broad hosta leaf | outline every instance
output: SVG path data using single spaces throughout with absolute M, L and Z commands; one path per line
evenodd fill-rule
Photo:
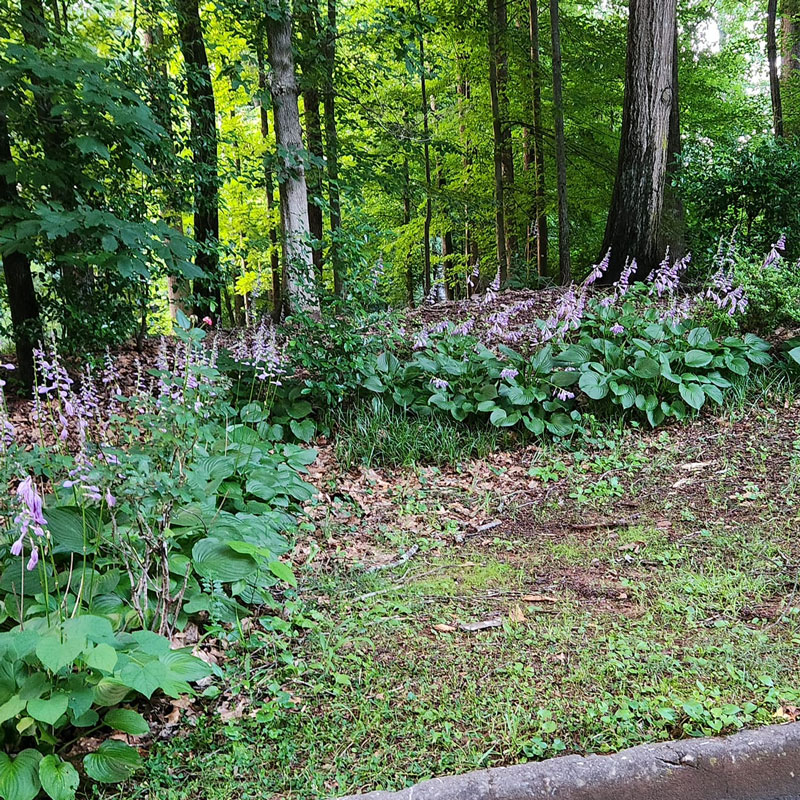
M 310 419 L 297 420 L 293 419 L 288 423 L 292 432 L 300 441 L 308 443 L 312 440 L 316 431 L 316 425 L 314 421 Z
M 97 751 L 85 756 L 83 762 L 88 776 L 101 783 L 118 783 L 130 777 L 141 765 L 141 758 L 135 749 L 122 742 L 115 740 L 107 740 L 101 744 Z
M 693 349 L 686 352 L 684 356 L 684 361 L 687 366 L 695 368 L 704 367 L 711 363 L 713 358 L 712 354 L 706 351 L 697 349 Z
M 73 765 L 61 759 L 55 755 L 48 755 L 41 760 L 38 769 L 38 775 L 43 791 L 53 800 L 72 800 L 75 796 L 79 783 L 79 776 Z
M 247 554 L 237 553 L 224 542 L 214 538 L 207 538 L 199 541 L 193 546 L 192 555 L 194 569 L 198 574 L 211 580 L 227 582 L 243 579 L 255 572 L 257 565 L 253 558 Z
M 698 410 L 704 405 L 706 398 L 706 394 L 701 386 L 695 383 L 680 383 L 679 390 L 681 396 L 689 406 Z
M 176 649 L 162 655 L 158 659 L 168 667 L 172 676 L 177 679 L 188 682 L 198 681 L 211 675 L 211 669 L 208 664 L 199 658 L 194 656 L 186 649 Z
M 85 509 L 89 514 L 82 514 L 80 509 L 70 506 L 48 509 L 45 516 L 48 521 L 48 527 L 54 543 L 53 553 L 69 553 L 86 554 L 94 552 L 93 542 L 97 534 L 99 522 L 90 509 Z
M 31 749 L 25 749 L 14 758 L 9 757 L 6 753 L 0 752 L 0 797 L 4 800 L 34 800 L 40 789 L 38 769 L 42 756 L 38 751 Z
M 27 701 L 18 695 L 14 695 L 8 700 L 0 706 L 0 724 L 16 717 L 26 708 Z
M 638 377 L 646 379 L 656 378 L 660 373 L 661 369 L 659 362 L 648 356 L 643 356 L 636 359 L 631 372 Z
M 91 649 L 84 657 L 85 664 L 90 668 L 109 673 L 113 672 L 117 662 L 117 652 L 112 646 L 102 643 Z
M 800 364 L 800 347 L 796 347 L 788 351 L 787 355 L 794 361 L 798 364 Z
M 28 701 L 27 708 L 27 713 L 34 719 L 52 725 L 66 712 L 68 706 L 69 696 L 66 692 L 54 692 L 49 699 L 43 699 L 39 698 Z
M 147 734 L 150 729 L 149 725 L 141 714 L 130 709 L 116 708 L 107 712 L 104 717 L 104 723 L 114 730 L 120 731 L 133 736 L 141 736 Z
M 713 338 L 708 328 L 704 327 L 697 327 L 690 331 L 687 338 L 689 345 L 694 348 L 706 345 L 712 342 Z
M 608 394 L 609 390 L 605 376 L 601 376 L 593 371 L 589 370 L 581 374 L 578 384 L 580 389 L 590 398 L 596 400 L 602 399 Z
M 546 424 L 547 429 L 557 436 L 566 436 L 573 432 L 574 427 L 574 423 L 568 415 L 563 413 L 554 413 Z

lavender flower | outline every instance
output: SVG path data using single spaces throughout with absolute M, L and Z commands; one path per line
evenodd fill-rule
M 590 286 L 603 276 L 603 274 L 607 271 L 610 261 L 611 250 L 609 249 L 603 259 L 596 265 L 594 265 L 592 270 L 584 282 L 584 286 Z
M 511 380 L 517 377 L 519 373 L 518 369 L 510 368 L 504 368 L 500 373 L 500 378 L 504 380 Z
M 619 335 L 623 333 L 626 329 L 618 322 L 611 327 L 610 332 L 615 335 Z
M 436 389 L 441 391 L 449 388 L 449 384 L 446 380 L 436 377 L 430 379 L 431 385 Z
M 34 484 L 31 476 L 27 476 L 19 485 L 16 492 L 17 502 L 21 505 L 21 509 L 14 519 L 14 524 L 19 526 L 19 535 L 16 541 L 12 544 L 11 551 L 13 555 L 19 556 L 23 553 L 25 541 L 29 541 L 31 552 L 27 565 L 29 571 L 35 568 L 39 561 L 38 546 L 35 538 L 42 538 L 46 536 L 45 529 L 47 522 L 43 515 L 43 502 Z
M 771 249 L 764 263 L 764 267 L 768 267 L 772 266 L 782 259 L 784 255 L 786 247 L 786 237 L 783 233 L 779 238 L 777 242 L 773 244 Z
M 558 399 L 564 402 L 571 400 L 575 398 L 575 394 L 571 392 L 564 388 L 562 388 L 554 392 L 554 396 Z

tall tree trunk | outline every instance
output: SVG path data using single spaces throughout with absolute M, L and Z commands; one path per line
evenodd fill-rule
M 458 98 L 459 132 L 463 154 L 463 190 L 466 198 L 467 191 L 471 182 L 473 158 L 473 146 L 466 133 L 466 106 L 471 97 L 471 89 L 465 66 L 469 56 L 463 53 L 459 53 L 458 60 L 459 65 Z M 479 263 L 480 257 L 477 240 L 472 231 L 469 205 L 465 200 L 464 209 L 464 255 L 467 280 L 464 285 L 467 298 L 471 295 L 469 282 L 474 269 Z
M 566 285 L 572 281 L 571 269 L 570 238 L 567 193 L 566 156 L 562 86 L 562 61 L 560 35 L 559 0 L 550 0 L 554 114 L 557 176 L 559 263 L 559 277 L 562 285 Z
M 339 185 L 338 140 L 335 110 L 335 88 L 334 84 L 336 63 L 336 41 L 337 33 L 336 0 L 327 0 L 327 22 L 324 43 L 325 79 L 323 92 L 325 139 L 325 161 L 326 159 L 331 244 L 329 252 L 333 274 L 335 295 L 341 296 L 343 286 L 343 266 L 341 260 L 338 236 L 341 225 L 341 211 Z
M 425 172 L 425 184 L 426 196 L 425 215 L 423 229 L 423 279 L 424 293 L 427 298 L 431 288 L 431 254 L 430 241 L 432 214 L 432 204 L 431 191 L 432 187 L 429 126 L 429 109 L 427 91 L 424 37 L 421 32 L 418 40 L 420 67 L 420 82 L 423 128 L 423 152 Z M 422 16 L 420 0 L 416 0 L 417 15 L 421 26 Z
M 508 277 L 508 268 L 506 238 L 505 205 L 504 193 L 505 185 L 503 166 L 503 125 L 498 85 L 498 58 L 497 21 L 496 4 L 504 0 L 487 0 L 488 24 L 489 76 L 493 134 L 495 201 L 495 228 L 499 276 L 502 284 Z
M 528 142 L 529 148 L 526 154 L 526 162 L 529 169 L 533 165 L 534 175 L 535 199 L 533 216 L 535 229 L 533 243 L 534 252 L 528 254 L 529 261 L 535 256 L 537 274 L 541 276 L 547 273 L 548 250 L 543 141 L 541 90 L 541 72 L 538 0 L 529 0 L 529 30 L 530 48 L 533 130 Z M 534 148 L 530 151 L 530 139 Z
M 800 90 L 798 83 L 800 79 L 800 0 L 782 0 L 781 39 L 781 94 L 782 118 L 784 135 L 795 135 L 800 133 L 800 103 L 798 103 Z
M 292 19 L 290 9 L 282 5 L 280 0 L 270 0 L 266 21 L 268 45 L 268 58 L 271 69 L 270 80 L 277 146 L 283 162 L 278 177 L 281 205 L 284 265 L 283 275 L 284 307 L 288 314 L 297 311 L 319 312 L 319 304 L 314 284 L 314 275 L 308 212 L 307 191 L 303 161 L 303 146 L 298 103 L 298 93 L 292 44 Z
M 621 142 L 617 172 L 602 252 L 611 249 L 610 265 L 604 277 L 606 283 L 617 281 L 628 257 L 635 258 L 639 267 L 636 275 L 640 279 L 647 276 L 663 255 L 659 251 L 662 240 L 660 232 L 669 154 L 668 149 L 671 111 L 676 7 L 676 0 L 631 0 L 628 25 L 628 45 Z
M 508 85 L 508 0 L 495 0 L 497 60 L 497 88 L 500 120 L 501 124 L 501 159 L 504 188 L 503 192 L 506 259 L 506 279 L 510 276 L 514 257 L 518 248 L 517 216 L 514 193 L 515 180 L 512 131 L 509 116 Z
M 303 37 L 303 52 L 301 65 L 302 75 L 302 91 L 307 149 L 311 157 L 307 171 L 308 210 L 310 231 L 312 238 L 312 256 L 318 285 L 322 286 L 323 260 L 322 240 L 323 236 L 323 214 L 321 205 L 323 186 L 321 163 L 323 159 L 322 122 L 320 108 L 319 52 L 318 41 L 321 26 L 316 0 L 312 0 L 297 17 Z
M 149 104 L 155 118 L 167 134 L 171 156 L 176 153 L 171 115 L 167 59 L 164 49 L 163 30 L 158 16 L 161 3 L 157 0 L 151 0 L 144 5 L 145 22 L 140 37 L 145 59 L 145 70 L 148 78 Z M 186 313 L 185 300 L 189 293 L 188 281 L 180 275 L 167 275 L 167 293 L 170 316 L 172 320 L 176 319 L 179 311 Z M 173 189 L 172 176 L 161 175 L 167 197 L 166 208 L 163 215 L 168 224 L 182 236 L 184 232 L 182 216 L 179 207 L 179 193 Z
M 281 277 L 278 241 L 277 227 L 273 218 L 274 200 L 274 180 L 269 153 L 265 151 L 264 162 L 265 196 L 270 246 L 270 260 L 272 283 L 273 303 L 272 316 L 275 321 L 279 321 L 282 309 L 281 288 Z M 256 36 L 256 51 L 259 87 L 262 92 L 262 96 L 259 101 L 260 126 L 261 136 L 267 148 L 269 145 L 269 113 L 264 100 L 264 93 L 268 87 L 264 60 L 263 39 L 263 32 L 259 26 Z
M 213 319 L 220 319 L 222 311 L 218 255 L 219 221 L 218 137 L 217 133 L 215 100 L 200 16 L 198 0 L 175 0 L 180 42 L 186 70 L 186 86 L 190 126 L 190 140 L 194 169 L 194 237 L 198 248 L 194 264 L 203 271 L 205 278 L 194 280 L 195 313 L 198 317 L 209 316 Z
M 409 226 L 411 219 L 411 189 L 408 158 L 406 157 L 403 162 L 403 226 Z M 415 288 L 414 281 L 413 260 L 408 252 L 406 259 L 406 300 L 409 308 L 414 308 L 414 294 Z
M 39 307 L 32 276 L 29 256 L 18 250 L 4 253 L 2 258 L 17 359 L 17 375 L 26 390 L 30 391 L 34 383 L 33 347 L 40 335 Z M 14 209 L 19 201 L 15 177 L 16 167 L 12 156 L 7 118 L 0 109 L 0 210 L 5 213 L 4 220 L 8 225 L 15 216 Z
M 671 103 L 669 123 L 668 153 L 665 186 L 664 203 L 660 225 L 660 233 L 662 240 L 659 252 L 664 252 L 668 247 L 673 259 L 681 259 L 685 254 L 685 209 L 679 192 L 674 184 L 678 173 L 680 156 L 682 151 L 680 124 L 679 89 L 678 71 L 679 67 L 677 16 L 676 16 L 673 49 L 673 59 L 671 83 Z
M 784 136 L 781 90 L 777 59 L 776 21 L 777 17 L 777 0 L 768 0 L 767 13 L 767 51 L 769 78 L 773 119 L 774 135 L 779 138 Z

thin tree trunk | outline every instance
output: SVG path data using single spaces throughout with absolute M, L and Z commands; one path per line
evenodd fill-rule
M 550 0 L 552 50 L 553 90 L 557 176 L 559 251 L 559 277 L 562 285 L 568 285 L 572 279 L 571 270 L 570 237 L 567 192 L 566 157 L 562 87 L 562 62 L 560 36 L 559 0 Z
M 780 139 L 784 136 L 783 115 L 780 82 L 777 59 L 776 22 L 777 14 L 777 0 L 768 0 L 767 13 L 767 51 L 769 78 L 773 120 L 774 135 Z
M 163 52 L 163 31 L 158 17 L 160 2 L 150 0 L 143 9 L 146 20 L 140 35 L 141 43 L 145 58 L 145 68 L 148 78 L 149 100 L 154 117 L 166 132 L 171 154 L 175 155 L 176 149 L 170 110 L 169 85 L 167 62 Z M 189 293 L 188 280 L 178 275 L 167 275 L 167 293 L 170 316 L 172 320 L 177 319 L 178 311 L 186 313 L 185 300 Z M 179 193 L 173 189 L 172 176 L 161 175 L 167 197 L 167 207 L 162 214 L 168 224 L 182 236 L 184 233 L 183 222 L 178 200 Z
M 342 295 L 343 281 L 343 268 L 340 255 L 340 244 L 338 236 L 341 225 L 341 211 L 339 185 L 338 139 L 335 111 L 335 91 L 334 82 L 336 62 L 336 41 L 337 33 L 336 0 L 327 0 L 327 21 L 324 51 L 326 73 L 323 94 L 325 138 L 325 157 L 326 161 L 331 241 L 329 253 L 332 267 L 334 283 L 334 291 L 337 296 Z
M 609 283 L 617 280 L 628 257 L 637 259 L 637 278 L 645 278 L 664 255 L 659 251 L 663 238 L 660 231 L 667 172 L 672 95 L 676 0 L 631 0 L 628 25 L 628 47 L 621 141 L 617 173 L 603 246 L 603 253 L 611 249 L 611 260 L 603 281 Z
M 425 214 L 423 230 L 423 281 L 424 293 L 427 298 L 431 288 L 431 256 L 430 241 L 432 214 L 432 205 L 431 190 L 432 186 L 429 125 L 429 109 L 427 92 L 424 36 L 420 34 L 418 43 L 420 64 L 420 83 L 423 125 L 423 152 L 425 172 L 425 183 L 426 197 Z M 420 0 L 416 0 L 417 14 L 421 25 L 422 17 Z
M 317 45 L 320 23 L 316 0 L 312 1 L 298 17 L 304 40 L 302 64 L 302 91 L 307 149 L 311 157 L 307 172 L 308 210 L 310 231 L 312 238 L 312 256 L 318 285 L 322 286 L 323 260 L 322 242 L 323 238 L 323 214 L 321 205 L 323 186 L 321 165 L 323 158 L 323 146 L 318 64 L 320 56 Z
M 403 165 L 403 226 L 409 226 L 411 219 L 411 190 L 408 158 L 404 158 Z M 415 287 L 414 283 L 413 260 L 409 253 L 406 257 L 406 297 L 408 308 L 414 308 L 414 295 Z
M 506 238 L 505 232 L 504 193 L 505 184 L 503 170 L 503 135 L 500 102 L 498 88 L 498 50 L 496 16 L 496 3 L 504 0 L 487 0 L 488 22 L 489 76 L 494 148 L 495 226 L 498 266 L 500 280 L 502 284 L 507 278 L 508 272 Z
M 186 86 L 190 126 L 190 140 L 194 169 L 194 237 L 198 248 L 195 258 L 195 265 L 202 270 L 205 277 L 194 281 L 195 313 L 198 317 L 209 316 L 215 320 L 221 316 L 222 308 L 219 274 L 218 243 L 219 237 L 219 192 L 216 116 L 215 100 L 200 16 L 198 0 L 176 0 L 179 37 L 186 70 Z
M 25 389 L 30 392 L 34 383 L 33 347 L 40 335 L 39 307 L 32 276 L 29 256 L 18 250 L 4 253 L 2 258 L 17 359 L 17 376 Z M 3 218 L 7 224 L 13 220 L 15 207 L 19 201 L 15 177 L 16 167 L 12 156 L 7 118 L 0 109 L 0 209 L 9 215 Z
M 506 272 L 504 280 L 510 276 L 514 258 L 518 248 L 517 217 L 514 201 L 514 185 L 515 181 L 512 133 L 509 118 L 508 83 L 508 0 L 495 0 L 497 63 L 497 87 L 499 111 L 501 127 L 501 144 L 500 148 L 502 169 L 506 260 Z
M 289 9 L 281 6 L 280 0 L 270 0 L 265 22 L 268 42 L 268 59 L 271 67 L 270 82 L 273 105 L 276 139 L 283 163 L 278 177 L 280 190 L 284 256 L 283 287 L 284 306 L 288 314 L 298 311 L 319 312 L 319 305 L 314 284 L 314 275 L 308 212 L 307 190 L 303 160 L 303 146 L 298 103 L 298 94 L 292 45 L 292 18 Z
M 270 244 L 270 258 L 273 300 L 272 316 L 275 321 L 279 321 L 282 309 L 281 288 L 281 277 L 277 227 L 273 219 L 274 199 L 274 180 L 269 153 L 265 151 L 264 164 L 265 196 L 267 220 Z M 259 87 L 263 92 L 268 88 L 264 61 L 263 38 L 263 32 L 260 27 L 256 35 L 256 51 Z M 265 147 L 269 147 L 269 113 L 262 95 L 259 101 L 260 127 L 262 139 L 265 143 Z
M 541 96 L 541 72 L 538 0 L 529 0 L 529 25 L 532 97 L 533 129 L 532 136 L 533 146 L 532 163 L 534 170 L 535 194 L 534 212 L 535 228 L 534 234 L 535 258 L 537 266 L 537 274 L 541 276 L 547 274 L 548 248 L 546 207 L 545 194 L 545 175 L 543 145 L 542 109 Z

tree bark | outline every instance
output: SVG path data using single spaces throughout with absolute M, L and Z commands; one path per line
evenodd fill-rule
M 190 126 L 190 140 L 194 169 L 194 237 L 198 248 L 195 258 L 195 265 L 202 270 L 205 277 L 194 281 L 195 313 L 198 317 L 210 316 L 214 320 L 221 318 L 222 308 L 219 273 L 218 241 L 219 237 L 219 190 L 216 115 L 215 101 L 199 9 L 198 0 L 175 0 L 180 42 L 186 70 L 186 86 Z
M 418 42 L 420 65 L 420 82 L 423 128 L 423 152 L 425 172 L 425 188 L 426 192 L 425 215 L 423 229 L 423 281 L 424 293 L 427 298 L 431 288 L 431 256 L 430 239 L 432 215 L 432 204 L 431 191 L 432 187 L 429 126 L 429 111 L 427 90 L 424 40 L 424 35 L 420 33 Z M 419 24 L 422 25 L 422 16 L 420 0 L 416 0 L 416 7 Z
M 610 247 L 612 259 L 603 281 L 610 283 L 618 279 L 628 257 L 637 259 L 637 279 L 645 278 L 664 255 L 659 251 L 662 240 L 660 229 L 666 182 L 671 111 L 676 9 L 676 0 L 631 0 L 628 25 L 628 45 L 621 142 L 617 172 L 603 246 L 603 255 Z
M 298 103 L 298 93 L 292 44 L 292 19 L 290 9 L 281 5 L 280 0 L 269 0 L 269 11 L 266 17 L 269 63 L 271 68 L 270 81 L 276 138 L 282 163 L 278 178 L 280 192 L 283 242 L 283 288 L 284 308 L 288 314 L 298 311 L 319 312 L 319 304 L 314 284 L 314 274 L 308 211 L 308 203 L 303 154 L 303 146 Z
M 342 295 L 343 281 L 343 268 L 340 255 L 340 244 L 338 236 L 341 225 L 341 210 L 339 185 L 338 138 L 335 110 L 335 89 L 334 82 L 336 63 L 336 41 L 337 33 L 336 0 L 327 0 L 327 21 L 324 51 L 324 57 L 326 70 L 323 94 L 325 138 L 325 157 L 326 161 L 331 241 L 329 253 L 332 267 L 334 283 L 334 291 L 337 296 Z
M 269 153 L 265 151 L 264 162 L 264 172 L 266 211 L 268 220 L 268 232 L 270 243 L 270 259 L 273 300 L 272 316 L 275 321 L 279 321 L 282 309 L 281 288 L 281 277 L 277 228 L 273 219 L 274 199 L 274 180 Z M 262 31 L 259 27 L 256 37 L 256 51 L 259 87 L 263 94 L 268 87 L 265 68 Z M 269 145 L 269 113 L 262 96 L 259 100 L 260 128 L 262 140 L 267 148 Z
M 316 0 L 312 1 L 297 17 L 303 37 L 303 46 L 301 67 L 302 73 L 302 91 L 307 149 L 311 157 L 307 172 L 307 184 L 309 225 L 312 238 L 312 257 L 318 285 L 322 286 L 323 268 L 323 214 L 321 205 L 323 186 L 321 163 L 323 159 L 323 144 L 320 99 L 319 61 L 321 54 L 318 48 L 318 40 L 320 25 L 319 15 Z
M 677 176 L 682 148 L 680 125 L 679 88 L 678 71 L 679 66 L 677 17 L 676 16 L 673 44 L 673 60 L 671 82 L 671 103 L 669 123 L 668 152 L 665 186 L 664 205 L 660 225 L 662 241 L 659 251 L 664 253 L 668 247 L 673 259 L 681 259 L 685 254 L 685 209 L 677 187 L 673 185 Z
M 27 391 L 32 389 L 34 382 L 34 371 L 33 348 L 41 334 L 38 301 L 34 286 L 29 256 L 21 251 L 15 250 L 4 254 L 2 259 L 17 360 L 17 377 Z M 6 224 L 13 222 L 15 207 L 19 201 L 15 177 L 16 167 L 12 156 L 7 118 L 0 109 L 0 208 L 9 215 L 4 217 Z
M 534 252 L 527 253 L 529 261 L 535 256 L 537 274 L 541 276 L 547 274 L 548 248 L 545 191 L 545 170 L 544 163 L 541 88 L 541 74 L 538 0 L 529 0 L 529 28 L 530 48 L 533 130 L 531 135 L 526 128 L 528 148 L 526 152 L 526 166 L 534 168 L 535 199 L 533 213 L 535 227 L 533 245 Z M 532 142 L 532 153 L 530 148 Z
M 777 0 L 768 0 L 767 13 L 767 54 L 774 134 L 778 139 L 784 136 L 782 104 L 780 81 L 778 69 L 777 56 L 776 24 L 777 14 Z
M 782 4 L 781 35 L 781 51 L 782 57 L 780 81 L 781 85 L 781 107 L 784 136 L 800 134 L 800 112 L 798 100 L 800 73 L 800 0 L 783 0 Z
M 567 285 L 572 281 L 571 270 L 570 239 L 567 190 L 566 157 L 562 87 L 562 62 L 560 36 L 559 0 L 550 0 L 554 113 L 557 177 L 559 252 L 559 277 L 562 285 Z M 636 3 L 641 0 L 631 0 Z
M 411 190 L 408 158 L 404 158 L 403 165 L 403 226 L 409 226 L 411 219 Z M 406 300 L 409 308 L 414 308 L 414 294 L 415 288 L 414 281 L 413 260 L 409 253 L 406 257 Z
M 508 273 L 504 192 L 505 186 L 503 167 L 503 131 L 498 82 L 498 62 L 499 58 L 496 21 L 497 17 L 496 4 L 504 0 L 487 0 L 488 24 L 489 77 L 494 149 L 493 156 L 494 166 L 495 232 L 499 275 L 501 284 L 507 279 Z

